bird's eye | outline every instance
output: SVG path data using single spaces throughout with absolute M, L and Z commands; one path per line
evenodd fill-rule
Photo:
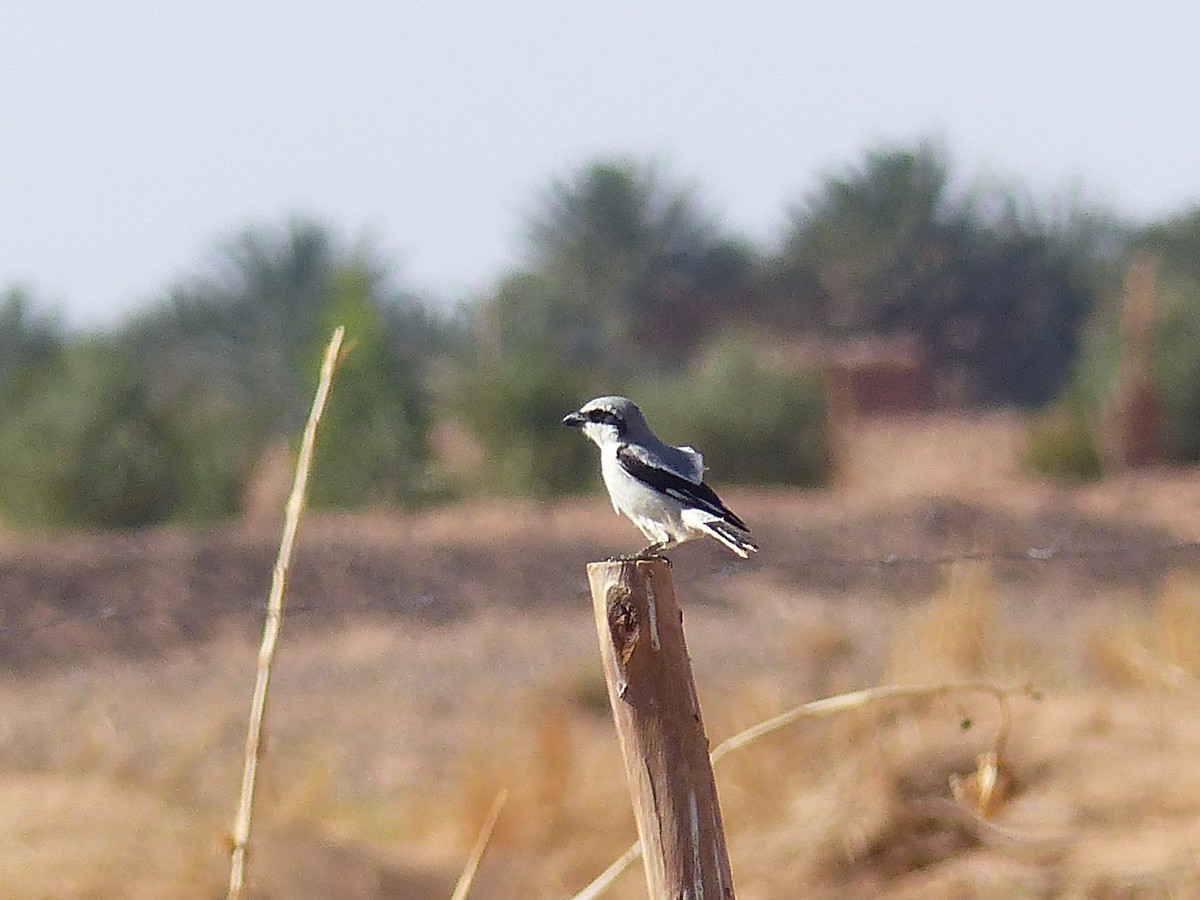
M 618 436 L 623 436 L 626 431 L 626 423 L 623 418 L 611 410 L 599 408 L 590 410 L 583 414 L 586 419 L 591 423 L 607 425 L 613 428 L 616 432 Z
M 595 409 L 587 412 L 585 416 L 588 420 L 594 423 L 611 425 L 619 429 L 621 426 L 621 421 L 613 412 L 603 409 Z

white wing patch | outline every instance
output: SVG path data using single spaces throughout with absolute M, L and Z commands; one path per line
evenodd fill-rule
M 703 457 L 701 453 L 692 447 L 686 445 L 675 448 L 684 454 L 691 461 L 692 469 L 690 473 L 680 473 L 690 475 L 690 479 L 698 484 L 702 481 L 705 468 Z

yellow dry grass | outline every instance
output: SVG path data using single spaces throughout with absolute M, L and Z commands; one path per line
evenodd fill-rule
M 728 570 L 720 554 L 684 547 L 675 570 L 708 731 L 713 743 L 800 702 L 873 683 L 1038 682 L 1042 699 L 1015 698 L 986 818 L 964 804 L 989 774 L 978 763 L 993 746 L 1000 718 L 993 700 L 967 695 L 888 703 L 791 726 L 727 757 L 717 773 L 738 897 L 1200 897 L 1200 598 L 1200 579 L 1183 564 L 1165 581 L 1065 577 L 1049 562 L 1016 569 L 987 561 L 911 572 L 886 568 L 809 573 L 798 561 L 826 531 L 904 506 L 905 497 L 949 496 L 1020 515 L 1061 508 L 1164 528 L 1179 539 L 1200 535 L 1195 474 L 1156 473 L 1066 493 L 1026 481 L 1004 459 L 1016 423 L 1002 417 L 979 422 L 890 423 L 859 434 L 860 467 L 827 493 L 747 492 L 734 503 L 773 539 L 754 566 Z M 480 503 L 405 517 L 379 515 L 316 520 L 297 560 L 350 558 L 358 566 L 383 552 L 399 579 L 416 568 L 460 572 L 470 604 L 458 615 L 431 619 L 372 610 L 307 628 L 299 617 L 280 652 L 262 768 L 249 897 L 446 897 L 500 789 L 510 791 L 472 891 L 475 898 L 566 898 L 626 849 L 634 831 L 602 688 L 583 576 L 573 561 L 619 549 L 633 537 L 599 500 L 550 507 Z M 0 678 L 0 896 L 212 898 L 225 880 L 228 816 L 235 800 L 253 651 L 247 628 L 237 623 L 196 643 L 172 643 L 148 656 L 65 651 L 49 665 Z M 54 551 L 63 572 L 79 572 L 118 543 L 72 538 L 49 550 L 18 538 L 0 548 L 6 566 Z M 138 547 L 163 554 L 160 588 L 170 594 L 185 571 L 187 536 L 172 531 Z M 830 553 L 879 555 L 910 537 L 889 524 L 881 541 L 865 526 Z M 977 523 L 951 550 L 996 549 L 996 536 Z M 644 896 L 636 866 L 613 887 L 614 899 Z M 477 585 L 468 573 L 494 557 L 506 562 Z M 541 522 L 560 541 L 547 551 L 530 522 Z M 950 434 L 954 453 L 937 452 Z

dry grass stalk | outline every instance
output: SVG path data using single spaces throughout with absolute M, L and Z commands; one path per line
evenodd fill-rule
M 466 900 L 471 886 L 502 809 L 508 797 L 508 789 L 502 789 L 494 801 L 482 827 L 476 841 L 469 854 L 451 897 L 451 900 Z
M 999 759 L 1006 744 L 1010 727 L 1009 697 L 1015 694 L 1035 696 L 1036 692 L 1028 685 L 1005 687 L 984 681 L 924 686 L 902 685 L 885 685 L 842 694 L 805 703 L 748 728 L 722 741 L 711 753 L 710 760 L 714 766 L 731 753 L 803 719 L 818 718 L 860 709 L 873 704 L 894 700 L 932 699 L 959 693 L 991 694 L 997 702 L 1000 712 L 1000 720 L 991 752 L 982 756 Z M 581 891 L 574 895 L 570 900 L 595 900 L 603 895 L 631 864 L 641 856 L 640 844 L 636 841 L 602 873 Z M 981 756 L 980 773 L 984 770 L 984 762 Z
M 241 793 L 232 830 L 230 876 L 227 894 L 228 900 L 236 900 L 242 896 L 251 823 L 254 793 L 270 675 L 282 622 L 284 589 L 300 518 L 304 507 L 318 424 L 325 408 L 334 372 L 340 357 L 344 328 L 339 326 L 334 332 L 324 357 L 318 386 L 303 436 L 291 492 L 287 502 L 285 523 L 273 571 L 262 640 L 258 656 L 256 680 L 248 723 Z
M 711 757 L 714 765 L 730 753 L 802 719 L 817 718 L 862 708 L 876 703 L 900 699 L 931 699 L 954 694 L 971 693 L 992 695 L 998 703 L 1001 717 L 995 744 L 1001 750 L 1006 741 L 1010 725 L 1008 698 L 1014 694 L 1032 695 L 1034 691 L 1028 686 L 1006 687 L 987 682 L 966 682 L 924 686 L 902 685 L 885 685 L 856 691 L 805 703 L 728 738 L 714 749 Z
M 974 561 L 957 563 L 948 568 L 946 582 L 931 601 L 913 609 L 900 625 L 884 680 L 895 683 L 935 683 L 974 680 L 990 669 L 1001 651 L 991 567 L 988 563 Z
M 1177 690 L 1195 682 L 1200 672 L 1200 583 L 1193 572 L 1175 572 L 1169 579 L 1150 617 L 1136 616 L 1129 612 L 1120 616 L 1108 615 L 1101 618 L 1088 637 L 1087 648 L 1090 663 L 1107 682 L 1122 688 L 1151 688 Z
M 603 895 L 627 869 L 634 862 L 641 857 L 641 843 L 636 841 L 603 872 L 598 876 L 583 890 L 573 896 L 570 900 L 595 900 Z

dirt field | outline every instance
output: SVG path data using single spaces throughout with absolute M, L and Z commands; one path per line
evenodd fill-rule
M 1011 731 L 999 757 L 1007 786 L 985 818 L 956 800 L 950 788 L 994 742 L 999 719 L 995 702 L 975 695 L 889 705 L 795 726 L 729 757 L 717 771 L 739 897 L 1200 897 L 1200 552 L 1184 544 L 1200 537 L 1200 472 L 1141 472 L 1075 491 L 1039 484 L 1018 472 L 1020 422 L 1003 415 L 866 424 L 849 436 L 837 486 L 821 492 L 721 491 L 753 527 L 764 551 L 744 564 L 715 546 L 687 545 L 672 556 L 708 730 L 712 743 L 797 703 L 872 684 L 977 680 L 1036 685 L 1041 699 L 1011 698 Z M 603 691 L 584 573 L 586 561 L 639 547 L 639 535 L 598 497 L 554 506 L 488 502 L 402 515 L 307 518 L 302 529 L 271 705 L 250 870 L 255 897 L 446 897 L 496 791 L 512 790 L 473 895 L 478 898 L 568 898 L 630 843 L 634 831 Z M 6 897 L 185 898 L 221 895 L 263 602 L 278 538 L 274 528 L 244 525 L 199 532 L 171 529 L 122 536 L 0 537 L 0 820 L 0 894 Z M 644 895 L 636 866 L 608 896 Z

